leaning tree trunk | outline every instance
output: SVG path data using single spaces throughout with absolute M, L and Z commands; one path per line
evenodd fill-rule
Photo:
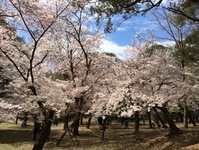
M 139 133 L 139 120 L 140 122 L 139 117 L 139 112 L 135 112 L 135 129 L 134 133 Z
M 180 132 L 181 134 L 181 131 L 176 125 L 173 120 L 172 116 L 171 115 L 165 106 L 161 107 L 159 107 L 155 106 L 158 108 L 162 111 L 168 123 L 170 131 L 169 132 L 169 136 L 178 135 Z
M 65 114 L 63 120 L 64 118 L 63 122 L 64 120 L 64 132 L 61 137 L 57 142 L 57 146 L 59 146 L 60 143 L 66 134 L 69 128 L 68 127 L 68 116 L 69 115 Z
M 159 114 L 155 107 L 153 107 L 153 111 L 154 111 L 158 119 L 162 125 L 163 128 L 168 128 L 167 124 L 166 126 L 165 123 Z
M 36 141 L 32 150 L 42 150 L 44 145 L 48 138 L 50 134 L 52 121 L 51 121 L 54 115 L 54 111 L 52 110 L 48 110 L 48 111 L 45 117 L 45 123 L 43 127 L 42 131 L 37 142 Z

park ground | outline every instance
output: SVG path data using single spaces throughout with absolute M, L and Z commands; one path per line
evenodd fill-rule
M 106 131 L 105 136 L 105 140 L 103 141 L 100 140 L 101 135 L 101 131 L 98 126 L 96 120 L 93 120 L 90 129 L 86 129 L 86 125 L 81 125 L 79 131 L 80 135 L 77 137 L 79 144 L 77 142 L 73 137 L 74 143 L 73 142 L 67 133 L 57 148 L 56 143 L 63 133 L 63 124 L 59 124 L 58 126 L 53 125 L 50 137 L 44 147 L 44 150 L 65 150 L 63 149 L 72 150 L 199 150 L 199 126 L 192 127 L 192 125 L 187 129 L 182 128 L 182 124 L 177 124 L 179 128 L 183 130 L 182 134 L 170 138 L 167 136 L 168 132 L 168 129 L 157 128 L 153 129 L 149 129 L 148 125 L 140 125 L 140 133 L 136 134 L 133 133 L 134 129 L 133 123 L 130 122 L 128 128 L 124 128 L 119 121 L 113 121 Z M 32 140 L 33 134 L 33 126 L 31 122 L 26 128 L 21 128 L 19 123 L 18 125 L 14 124 L 0 123 L 0 150 L 31 150 L 34 143 Z

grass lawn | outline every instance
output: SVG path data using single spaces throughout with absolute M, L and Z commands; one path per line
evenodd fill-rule
M 48 141 L 45 145 L 44 150 L 62 150 L 66 149 L 71 150 L 144 150 L 142 149 L 149 150 L 199 150 L 199 126 L 193 127 L 190 125 L 190 129 L 183 129 L 181 124 L 177 125 L 183 130 L 182 134 L 172 138 L 167 138 L 168 129 L 149 129 L 147 125 L 140 125 L 140 134 L 133 134 L 134 128 L 133 123 L 129 123 L 129 128 L 125 129 L 121 124 L 115 121 L 111 125 L 106 131 L 105 135 L 105 139 L 103 142 L 100 140 L 101 132 L 98 127 L 96 120 L 93 120 L 90 129 L 86 129 L 86 125 L 81 125 L 79 129 L 80 134 L 77 138 L 80 144 L 74 144 L 67 133 L 57 148 L 56 143 L 59 138 L 60 138 L 63 132 L 63 124 L 59 124 L 58 126 L 52 126 L 52 131 L 50 137 Z M 33 135 L 33 125 L 31 124 L 26 128 L 21 128 L 20 125 L 2 123 L 0 126 L 0 150 L 31 150 L 33 146 L 34 142 L 32 141 Z

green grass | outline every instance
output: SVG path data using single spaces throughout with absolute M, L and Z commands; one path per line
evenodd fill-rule
M 102 142 L 100 139 L 101 133 L 95 120 L 94 120 L 89 130 L 84 125 L 80 126 L 79 131 L 80 135 L 77 138 L 80 144 L 81 145 L 74 145 L 70 138 L 68 134 L 65 136 L 58 147 L 56 145 L 57 140 L 60 138 L 63 132 L 63 124 L 56 126 L 52 125 L 52 131 L 49 139 L 45 145 L 43 150 L 66 150 L 64 149 L 71 150 L 138 150 L 142 149 L 147 150 L 153 150 L 151 149 L 158 150 L 170 150 L 174 149 L 189 150 L 199 149 L 199 132 L 199 126 L 191 127 L 187 130 L 183 129 L 185 131 L 181 135 L 174 137 L 170 139 L 166 136 L 169 130 L 161 129 L 155 129 L 153 130 L 148 128 L 148 125 L 141 125 L 140 132 L 139 134 L 133 134 L 134 128 L 133 123 L 129 123 L 129 128 L 125 129 L 121 124 L 117 122 L 113 122 L 111 126 L 107 130 L 105 134 L 105 140 Z M 33 131 L 33 125 L 31 124 L 26 128 L 21 128 L 20 125 L 11 124 L 7 124 L 3 123 L 4 124 L 0 124 L 0 150 L 31 150 L 33 146 L 34 142 L 32 141 Z M 178 124 L 179 127 L 182 128 L 182 124 Z

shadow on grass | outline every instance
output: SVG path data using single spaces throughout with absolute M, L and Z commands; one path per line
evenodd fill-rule
M 0 130 L 0 143 L 3 144 L 10 144 L 20 142 L 28 142 L 32 141 L 33 137 L 33 135 L 32 131 L 28 130 Z

